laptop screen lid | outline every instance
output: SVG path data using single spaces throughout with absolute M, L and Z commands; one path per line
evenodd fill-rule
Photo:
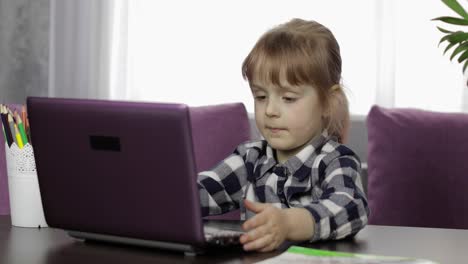
M 131 102 L 79 99 L 28 97 L 27 106 L 39 183 L 45 217 L 49 226 L 69 230 L 149 240 L 165 241 L 202 246 L 204 241 L 192 141 L 190 117 L 188 106 L 180 104 Z

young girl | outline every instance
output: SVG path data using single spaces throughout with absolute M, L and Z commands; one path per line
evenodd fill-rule
M 342 144 L 349 121 L 347 100 L 340 84 L 341 74 L 341 60 L 339 46 L 330 30 L 317 22 L 294 19 L 267 31 L 258 41 L 242 65 L 242 74 L 249 83 L 255 102 L 255 117 L 257 126 L 264 139 L 240 144 L 235 151 L 212 170 L 199 173 L 198 180 L 203 216 L 221 214 L 239 208 L 244 222 L 243 229 L 247 232 L 239 238 L 245 250 L 270 251 L 276 249 L 284 240 L 299 241 L 312 241 L 343 238 L 354 235 L 367 224 L 369 210 L 360 177 L 360 160 L 354 152 Z

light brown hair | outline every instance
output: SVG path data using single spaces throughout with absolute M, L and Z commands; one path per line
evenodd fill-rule
M 331 31 L 323 25 L 314 21 L 307 21 L 300 19 L 293 19 L 288 22 L 280 25 L 266 32 L 257 42 L 242 64 L 242 76 L 250 83 L 254 80 L 259 80 L 266 83 L 270 83 L 281 87 L 281 79 L 284 78 L 291 85 L 310 85 L 317 89 L 325 113 L 324 120 L 324 126 L 330 135 L 336 136 L 341 143 L 345 142 L 349 121 L 348 101 L 340 84 L 342 65 L 339 46 Z

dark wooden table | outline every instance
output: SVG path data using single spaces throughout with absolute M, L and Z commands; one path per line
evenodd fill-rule
M 225 250 L 204 255 L 192 257 L 185 256 L 181 253 L 138 247 L 113 245 L 104 243 L 85 243 L 71 238 L 64 231 L 51 228 L 27 228 L 11 227 L 9 216 L 0 216 L 0 264 L 20 264 L 67 263 L 195 263 L 251 263 L 278 255 L 281 251 L 269 253 L 246 253 L 239 250 Z M 419 257 L 433 260 L 443 264 L 455 264 L 468 263 L 468 230 L 403 227 L 377 226 L 368 226 L 353 239 L 340 241 L 321 242 L 307 245 L 310 247 L 329 250 L 382 255 Z

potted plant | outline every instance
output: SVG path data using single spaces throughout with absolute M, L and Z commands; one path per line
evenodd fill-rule
M 452 31 L 436 26 L 440 31 L 445 34 L 440 40 L 439 45 L 447 40 L 448 44 L 443 53 L 444 54 L 453 47 L 455 47 L 452 52 L 450 59 L 451 61 L 457 54 L 461 54 L 457 59 L 460 64 L 464 62 L 463 69 L 464 73 L 468 65 L 468 33 L 463 30 Z M 459 26 L 468 26 L 468 14 L 464 8 L 455 0 L 443 0 L 441 1 L 461 17 L 444 16 L 438 17 L 431 20 L 438 20 L 444 22 L 448 24 Z

